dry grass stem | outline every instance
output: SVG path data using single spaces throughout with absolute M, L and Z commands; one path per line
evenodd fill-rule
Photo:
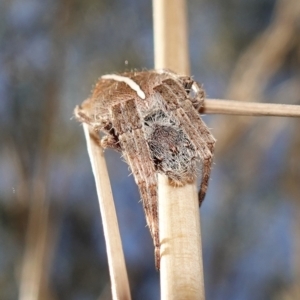
M 161 284 L 161 299 L 205 299 L 203 275 L 199 211 L 196 189 L 196 185 L 186 185 L 180 188 L 176 188 L 169 185 L 167 178 L 163 175 L 158 175 L 158 194 L 161 258 L 160 280 Z M 186 4 L 184 0 L 153 0 L 155 69 L 168 68 L 180 74 L 189 74 L 188 44 L 187 39 Z
M 201 240 L 200 228 L 199 209 L 199 205 L 197 197 L 197 189 L 195 184 L 188 184 L 183 187 L 171 188 L 166 177 L 158 174 L 160 184 L 158 188 L 158 193 L 159 199 L 163 202 L 168 202 L 168 206 L 164 203 L 159 206 L 160 221 L 159 223 L 160 229 L 161 251 L 161 291 L 162 299 L 201 299 L 199 296 L 203 297 L 204 285 L 203 274 Z M 167 222 L 164 216 L 168 216 Z
M 300 105 L 293 105 L 279 104 L 267 103 L 245 102 L 229 100 L 209 99 L 205 99 L 204 107 L 200 111 L 207 114 L 228 114 L 244 116 L 271 116 L 294 117 L 300 117 Z
M 104 155 L 103 150 L 96 141 L 98 138 L 94 132 L 90 130 L 88 124 L 83 124 L 87 145 L 89 155 L 95 180 L 102 219 L 107 251 L 110 276 L 111 280 L 113 299 L 122 299 L 127 300 L 131 299 L 128 279 L 122 247 L 117 218 L 112 193 L 109 178 Z
M 189 58 L 187 38 L 186 6 L 185 0 L 153 0 L 154 38 L 154 54 L 155 68 L 158 69 L 168 68 L 181 74 L 189 74 Z

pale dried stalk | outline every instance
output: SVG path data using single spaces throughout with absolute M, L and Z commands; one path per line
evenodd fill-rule
M 158 197 L 160 238 L 161 252 L 161 266 L 160 271 L 161 293 L 161 300 L 170 299 L 205 299 L 204 286 L 200 228 L 200 223 L 196 185 L 194 184 L 178 188 L 170 186 L 165 175 L 158 175 Z M 167 68 L 171 69 L 180 74 L 189 74 L 188 51 L 186 21 L 186 8 L 184 0 L 153 0 L 155 61 L 155 69 Z
M 300 105 L 292 105 L 280 104 L 266 103 L 250 102 L 246 102 L 229 100 L 210 99 L 206 99 L 203 107 L 200 111 L 207 114 L 227 114 L 245 116 L 271 116 L 294 117 L 300 117 Z
M 199 211 L 199 205 L 197 197 L 197 188 L 195 184 L 188 184 L 183 187 L 172 188 L 168 183 L 168 177 L 159 174 L 158 177 L 160 183 L 158 187 L 159 201 L 164 202 L 159 204 L 159 208 L 161 243 L 161 299 L 204 299 L 204 292 L 203 271 L 201 241 Z
M 153 15 L 154 37 L 154 54 L 155 68 L 158 69 L 168 68 L 181 74 L 189 74 L 190 70 L 189 65 L 189 58 L 187 38 L 186 6 L 185 0 L 153 0 Z
M 102 219 L 107 252 L 113 299 L 118 299 L 127 300 L 131 299 L 128 279 L 122 246 L 114 203 L 110 183 L 103 150 L 96 141 L 98 138 L 94 132 L 90 130 L 88 124 L 83 124 L 87 145 L 88 152 L 90 159 L 95 180 Z

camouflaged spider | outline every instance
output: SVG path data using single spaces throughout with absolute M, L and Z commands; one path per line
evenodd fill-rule
M 156 267 L 159 270 L 160 256 L 159 231 L 158 224 L 157 173 L 165 174 L 169 179 L 170 185 L 181 186 L 195 181 L 197 174 L 197 162 L 202 163 L 202 176 L 199 194 L 199 205 L 204 200 L 211 171 L 215 140 L 207 127 L 200 117 L 198 111 L 203 105 L 205 94 L 203 89 L 188 76 L 181 76 L 169 70 L 151 70 L 153 71 L 130 72 L 119 74 L 104 75 L 98 81 L 92 93 L 91 97 L 75 108 L 75 115 L 79 121 L 87 123 L 97 132 L 102 131 L 105 135 L 99 142 L 103 148 L 112 148 L 122 153 L 124 158 L 131 168 L 134 178 L 139 188 L 148 225 L 154 242 Z

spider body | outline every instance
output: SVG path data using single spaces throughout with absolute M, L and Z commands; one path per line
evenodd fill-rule
M 168 176 L 170 183 L 175 186 L 182 186 L 186 183 L 190 183 L 194 181 L 196 176 L 196 170 L 197 154 L 195 148 L 188 138 L 184 131 L 181 128 L 179 123 L 170 115 L 166 115 L 160 111 L 158 111 L 154 118 L 150 121 L 145 122 L 145 135 L 156 171 L 160 172 Z
M 177 187 L 195 181 L 197 174 L 197 163 L 202 163 L 202 176 L 199 194 L 199 204 L 203 201 L 208 185 L 214 148 L 215 140 L 200 117 L 198 110 L 203 106 L 204 92 L 202 88 L 188 76 L 181 76 L 168 70 L 154 71 L 129 72 L 118 75 L 106 75 L 101 77 L 97 83 L 90 98 L 84 101 L 82 105 L 75 108 L 75 114 L 77 119 L 90 125 L 97 131 L 102 131 L 105 135 L 99 142 L 103 148 L 112 148 L 121 152 L 130 167 L 141 194 L 147 222 L 154 242 L 155 250 L 156 266 L 159 270 L 160 255 L 157 200 L 157 173 L 162 173 L 168 176 L 170 183 Z

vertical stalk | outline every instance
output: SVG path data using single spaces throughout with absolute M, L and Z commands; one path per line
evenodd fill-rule
M 189 63 L 189 58 L 187 38 L 186 6 L 185 0 L 153 0 L 154 35 L 154 56 L 155 68 L 158 69 L 168 68 L 182 74 L 189 74 L 190 70 Z
M 171 187 L 168 182 L 168 177 L 160 175 L 159 180 L 158 192 L 159 198 L 159 223 L 160 229 L 161 261 L 160 278 L 161 286 L 161 300 L 172 299 L 205 299 L 204 289 L 202 254 L 200 228 L 199 208 L 197 196 L 197 189 L 195 184 L 188 184 L 183 187 Z
M 158 197 L 161 257 L 160 281 L 161 283 L 161 299 L 205 299 L 202 256 L 200 222 L 196 184 L 190 184 L 177 188 L 170 186 L 167 178 L 163 175 L 158 175 Z M 186 14 L 186 5 L 184 0 L 153 0 L 155 63 L 155 68 L 168 68 L 181 74 L 189 74 L 189 69 Z

